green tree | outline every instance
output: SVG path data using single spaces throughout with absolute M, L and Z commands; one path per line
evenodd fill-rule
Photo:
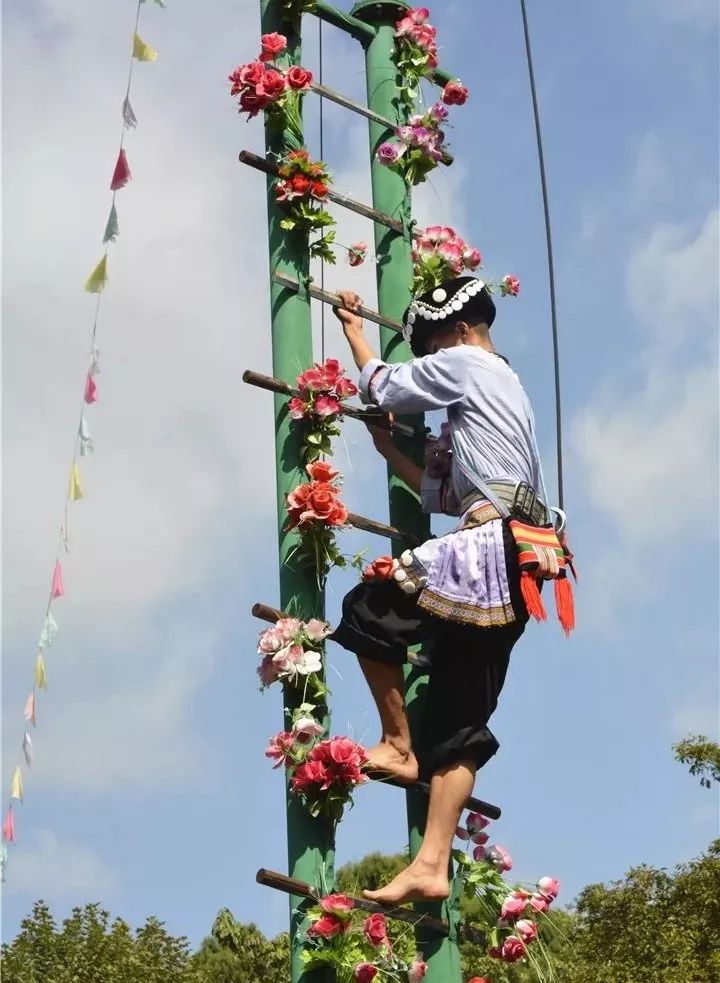
M 199 951 L 193 958 L 193 964 L 199 983 L 279 983 L 289 978 L 289 935 L 284 933 L 269 941 L 254 924 L 247 925 L 237 922 L 227 909 L 221 909 L 213 925 L 210 937 L 204 940 Z
M 702 735 L 690 735 L 672 747 L 677 761 L 688 766 L 691 776 L 700 775 L 700 784 L 705 787 L 710 788 L 713 782 L 720 782 L 720 744 Z

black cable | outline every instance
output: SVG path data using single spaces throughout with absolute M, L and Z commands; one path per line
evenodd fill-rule
M 555 395 L 557 462 L 558 498 L 559 508 L 564 509 L 562 428 L 559 349 L 554 266 L 549 203 L 542 135 L 531 49 L 530 35 L 525 0 L 520 0 L 523 23 L 528 69 L 534 116 L 543 202 L 548 262 L 553 348 Z

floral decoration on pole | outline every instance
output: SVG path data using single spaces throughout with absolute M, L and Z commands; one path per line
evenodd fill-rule
M 288 408 L 292 419 L 305 424 L 304 445 L 304 457 L 307 462 L 315 461 L 321 454 L 332 455 L 332 438 L 339 436 L 341 432 L 338 423 L 342 418 L 343 402 L 358 394 L 358 388 L 346 375 L 338 360 L 328 358 L 323 364 L 317 363 L 296 377 L 300 395 L 289 399 Z
M 312 161 L 307 149 L 297 149 L 287 153 L 279 162 L 279 176 L 274 185 L 277 202 L 287 207 L 288 217 L 281 220 L 281 227 L 289 231 L 297 229 L 309 237 L 310 233 L 324 230 L 335 225 L 335 218 L 321 205 L 327 196 L 331 179 L 325 163 L 321 161 Z M 331 247 L 335 237 L 335 231 L 323 233 L 320 238 L 308 244 L 310 257 L 322 259 L 330 264 L 335 264 L 335 256 Z
M 276 624 L 260 633 L 257 650 L 262 659 L 257 671 L 263 691 L 277 681 L 302 691 L 303 699 L 310 695 L 318 700 L 327 694 L 327 688 L 321 678 L 323 643 L 330 631 L 329 625 L 318 619 L 311 619 L 307 622 L 291 617 L 279 619 Z
M 340 499 L 339 472 L 324 461 L 315 461 L 307 465 L 306 470 L 311 480 L 297 486 L 287 495 L 288 529 L 299 532 L 299 541 L 288 556 L 289 561 L 294 558 L 314 568 L 319 585 L 323 584 L 329 570 L 334 566 L 346 566 L 346 560 L 337 548 L 334 530 L 347 524 L 348 510 Z
M 467 244 L 451 227 L 430 226 L 418 233 L 413 240 L 412 247 L 413 269 L 413 292 L 417 294 L 434 288 L 446 280 L 463 274 L 466 270 L 474 271 L 482 265 L 482 256 L 480 250 Z
M 362 265 L 367 257 L 368 247 L 368 243 L 363 241 L 357 242 L 348 247 L 348 262 L 351 267 L 356 267 Z

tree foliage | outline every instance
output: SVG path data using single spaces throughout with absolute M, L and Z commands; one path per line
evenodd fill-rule
M 690 735 L 672 747 L 677 761 L 688 766 L 690 774 L 694 776 L 700 775 L 700 784 L 704 787 L 711 788 L 713 782 L 720 782 L 720 744 L 702 735 Z

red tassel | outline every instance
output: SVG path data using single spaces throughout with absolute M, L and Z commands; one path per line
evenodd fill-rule
M 524 570 L 521 575 L 521 592 L 529 615 L 539 621 L 545 621 L 547 616 L 538 587 L 538 583 L 534 575 Z
M 131 173 L 124 149 L 119 151 L 119 154 L 111 182 L 110 189 L 114 191 L 118 190 L 124 187 L 131 178 Z
M 568 637 L 575 626 L 574 598 L 571 582 L 566 576 L 555 580 L 555 598 L 558 617 L 565 632 Z

